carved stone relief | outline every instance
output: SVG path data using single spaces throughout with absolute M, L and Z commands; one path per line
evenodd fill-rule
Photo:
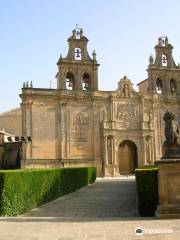
M 116 112 L 115 110 L 116 115 L 115 115 L 117 120 L 125 122 L 123 121 L 134 121 L 138 120 L 139 112 L 138 106 L 133 104 L 121 103 L 117 103 L 116 106 Z
M 77 113 L 74 124 L 75 132 L 74 137 L 74 141 L 77 142 L 87 142 L 88 140 L 88 114 L 83 112 L 79 112 L 81 113 Z
M 153 120 L 153 109 L 146 109 L 144 112 L 144 121 L 147 122 L 152 122 Z

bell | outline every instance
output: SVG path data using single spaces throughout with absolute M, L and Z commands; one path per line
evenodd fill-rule
M 175 87 L 172 87 L 171 90 L 173 92 L 175 92 Z
M 80 31 L 76 31 L 76 37 L 79 38 L 80 38 Z
M 72 87 L 72 82 L 69 81 L 68 87 Z
M 87 91 L 88 87 L 88 83 L 85 83 L 84 87 Z
M 78 51 L 76 54 L 76 57 L 80 57 L 80 55 Z
M 167 63 L 167 61 L 166 57 L 162 57 L 162 63 Z

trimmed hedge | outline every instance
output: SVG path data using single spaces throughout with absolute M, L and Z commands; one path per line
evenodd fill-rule
M 137 197 L 138 203 L 138 207 L 140 216 L 144 216 L 145 217 L 150 216 L 154 216 L 155 214 L 156 208 L 158 204 L 158 168 L 154 166 L 145 166 L 144 168 L 135 170 L 136 182 Z
M 69 168 L 55 169 L 21 170 L 4 170 L 0 171 L 0 216 L 15 216 L 23 213 L 31 209 L 55 199 L 66 194 L 73 192 L 82 187 L 86 185 L 95 181 L 96 177 L 96 168 L 92 167 L 87 168 Z

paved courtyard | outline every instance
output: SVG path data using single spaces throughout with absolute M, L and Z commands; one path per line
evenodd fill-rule
M 109 240 L 154 239 L 158 240 L 165 239 L 180 239 L 180 220 L 160 220 L 153 218 L 142 218 L 138 216 L 136 204 L 135 185 L 134 177 L 124 177 L 117 179 L 98 179 L 96 183 L 83 188 L 74 193 L 68 195 L 51 202 L 15 218 L 0 218 L 0 240 L 7 240 L 11 239 L 16 240 L 77 240 Z M 135 235 L 135 229 L 140 226 L 145 233 L 141 236 Z

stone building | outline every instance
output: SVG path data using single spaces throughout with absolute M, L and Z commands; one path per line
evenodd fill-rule
M 17 140 L 17 137 L 4 131 L 4 128 L 1 132 L 0 130 L 0 169 L 15 169 L 20 168 L 21 153 L 22 145 L 22 141 Z
M 1 113 L 0 114 L 0 130 L 3 129 L 7 132 L 13 134 L 13 135 L 17 135 L 21 136 L 22 134 L 22 118 L 21 109 L 20 107 L 18 108 L 12 109 L 8 111 Z
M 96 52 L 94 51 L 91 57 L 88 53 L 87 46 L 88 40 L 83 34 L 82 29 L 74 29 L 68 40 L 69 49 L 66 58 L 61 55 L 57 63 L 58 71 L 56 76 L 57 80 L 57 89 L 51 89 L 35 88 L 29 83 L 24 84 L 21 95 L 22 103 L 22 136 L 31 136 L 32 141 L 25 145 L 22 152 L 22 167 L 30 168 L 47 167 L 66 167 L 89 166 L 96 166 L 98 175 L 115 176 L 121 173 L 133 173 L 136 167 L 146 164 L 153 164 L 154 160 L 159 160 L 162 155 L 162 144 L 164 140 L 164 129 L 162 117 L 168 108 L 172 111 L 180 118 L 180 66 L 175 64 L 172 54 L 172 45 L 168 43 L 167 37 L 160 37 L 155 48 L 155 59 L 150 55 L 148 70 L 148 78 L 138 84 L 139 92 L 135 91 L 130 80 L 125 75 L 118 83 L 118 88 L 114 91 L 102 91 L 98 90 L 98 71 L 99 65 L 96 58 Z

